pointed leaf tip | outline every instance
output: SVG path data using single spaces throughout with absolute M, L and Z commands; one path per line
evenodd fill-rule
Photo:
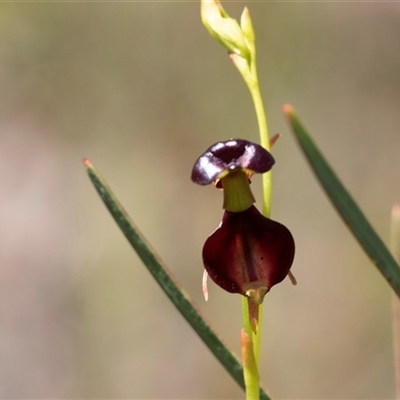
M 400 219 L 400 203 L 397 203 L 393 205 L 392 210 L 392 214 L 393 218 L 398 219 Z
M 85 167 L 89 167 L 93 165 L 91 163 L 87 158 L 83 158 L 82 161 Z
M 295 111 L 293 107 L 289 104 L 285 104 L 282 106 L 282 110 L 284 114 L 288 117 L 293 116 L 295 113 Z

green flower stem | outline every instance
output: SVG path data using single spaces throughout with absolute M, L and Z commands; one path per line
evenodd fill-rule
M 244 377 L 246 384 L 246 400 L 259 400 L 259 379 L 258 368 L 255 357 L 254 352 L 254 344 L 251 336 L 242 328 L 241 335 L 241 341 L 242 357 L 244 369 Z
M 249 304 L 250 299 L 243 296 L 242 301 L 243 330 L 247 336 L 248 340 L 243 340 L 243 331 L 241 340 L 242 348 L 242 359 L 244 371 L 244 377 L 246 388 L 246 400 L 259 400 L 259 388 L 260 384 L 259 377 L 260 349 L 260 340 L 262 305 L 258 306 L 257 326 L 256 333 L 254 332 L 250 321 Z M 251 350 L 247 347 L 251 346 Z
M 261 328 L 262 312 L 263 304 L 258 305 L 257 328 L 257 333 L 254 333 L 251 324 L 250 319 L 248 301 L 252 301 L 245 297 L 243 295 L 242 300 L 243 323 L 243 327 L 248 335 L 252 335 L 253 345 L 254 343 L 254 349 L 255 359 L 257 367 L 259 367 L 260 361 L 260 340 Z
M 396 399 L 400 400 L 400 300 L 393 291 L 392 296 L 392 308 L 393 330 L 394 358 L 395 375 L 396 395 Z M 391 220 L 390 248 L 394 258 L 400 263 L 400 204 L 393 205 Z
M 250 54 L 250 62 L 249 66 L 250 71 L 249 75 L 243 75 L 250 92 L 254 105 L 259 128 L 260 142 L 263 147 L 269 151 L 270 149 L 270 145 L 267 120 L 259 84 L 256 60 L 256 50 L 254 30 L 252 26 L 250 16 L 245 8 L 243 18 L 249 24 L 247 33 L 248 35 L 248 43 Z M 271 170 L 263 175 L 263 213 L 266 217 L 270 217 L 271 213 L 271 187 L 272 183 L 271 178 L 272 177 Z
M 242 301 L 243 317 L 243 327 L 248 335 L 252 338 L 255 366 L 246 366 L 243 361 L 243 366 L 245 375 L 246 391 L 247 400 L 253 400 L 251 394 L 257 391 L 255 386 L 260 384 L 258 371 L 259 371 L 261 351 L 261 347 L 262 305 L 259 306 L 258 313 L 257 333 L 254 333 L 251 328 L 250 319 L 248 309 L 248 299 L 244 297 Z M 257 74 L 255 59 L 255 46 L 252 46 L 251 51 L 252 56 L 251 79 L 244 79 L 250 91 L 257 117 L 261 145 L 268 150 L 270 149 L 269 140 L 267 120 L 261 95 Z M 263 182 L 262 187 L 263 194 L 262 211 L 266 217 L 271 217 L 271 194 L 272 178 L 271 170 L 262 175 Z M 255 400 L 259 399 L 256 396 Z
M 243 364 L 245 376 L 246 390 L 246 395 L 248 400 L 257 400 L 259 397 L 251 397 L 257 391 L 255 387 L 259 387 L 259 372 L 261 348 L 262 304 L 258 307 L 257 326 L 256 333 L 251 328 L 248 303 L 248 298 L 243 298 L 242 302 L 243 316 L 243 322 L 244 330 L 252 340 L 254 359 L 254 365 L 246 365 L 243 359 Z M 249 43 L 251 64 L 250 62 L 250 75 L 242 74 L 247 85 L 251 95 L 255 109 L 259 128 L 260 142 L 263 147 L 269 151 L 270 147 L 267 120 L 259 85 L 256 63 L 256 52 L 254 37 Z M 263 194 L 262 211 L 266 217 L 270 217 L 271 213 L 271 198 L 272 176 L 271 171 L 266 172 L 262 177 L 263 182 L 262 187 Z
M 248 299 L 244 298 L 242 302 L 243 306 L 243 318 L 244 328 L 247 334 L 252 338 L 255 367 L 252 366 L 247 369 L 243 361 L 245 373 L 246 391 L 247 397 L 254 391 L 252 385 L 259 385 L 259 371 L 261 347 L 262 304 L 258 307 L 257 326 L 256 333 L 252 331 L 250 321 L 248 307 Z M 250 92 L 254 105 L 259 128 L 260 142 L 265 149 L 270 150 L 270 146 L 268 130 L 267 120 L 259 85 L 256 64 L 256 55 L 255 42 L 251 40 L 250 44 L 251 64 L 250 69 L 251 73 L 251 77 L 245 80 Z M 262 211 L 266 217 L 270 217 L 271 213 L 271 198 L 272 176 L 271 171 L 266 172 L 262 177 L 263 182 L 262 187 L 263 194 Z M 246 371 L 250 377 L 246 378 Z M 253 399 L 251 396 L 247 399 Z M 248 390 L 250 394 L 247 395 Z
M 261 336 L 262 318 L 263 304 L 260 304 L 258 310 L 258 321 L 257 332 L 256 336 L 253 332 L 253 337 L 254 349 L 255 359 L 257 367 L 259 370 L 260 364 L 261 344 L 261 339 L 260 341 Z
M 254 66 L 252 69 L 252 75 L 253 79 L 247 83 L 254 105 L 258 123 L 259 128 L 260 140 L 262 146 L 268 150 L 270 150 L 269 137 L 266 116 L 263 103 L 258 80 L 257 73 Z M 252 63 L 255 65 L 255 62 Z
M 269 151 L 270 147 L 268 128 L 266 115 L 260 90 L 257 71 L 255 38 L 254 37 L 248 42 L 250 53 L 250 74 L 242 74 L 250 92 L 254 105 L 259 128 L 260 142 L 263 147 Z M 272 177 L 271 170 L 263 175 L 263 213 L 266 217 L 270 217 L 271 213 L 271 187 L 272 183 L 271 178 Z
M 260 91 L 257 76 L 256 74 L 254 82 L 249 82 L 248 85 L 253 101 L 255 108 L 258 123 L 259 127 L 260 141 L 261 145 L 268 150 L 270 150 L 269 136 L 268 132 L 266 116 Z M 270 217 L 271 213 L 271 196 L 272 176 L 271 171 L 266 172 L 268 173 L 263 174 L 263 205 L 262 209 L 263 213 L 266 217 Z
M 126 212 L 100 174 L 90 162 L 85 159 L 84 164 L 91 180 L 98 193 L 118 226 L 155 280 L 177 309 L 191 326 L 205 344 L 225 368 L 235 381 L 244 389 L 245 385 L 243 377 L 244 375 L 243 369 L 236 357 L 226 346 L 222 340 L 215 332 L 205 318 L 198 310 L 189 296 L 180 286 L 162 261 L 150 245 Z M 259 388 L 260 399 L 265 400 L 271 400 L 264 390 Z

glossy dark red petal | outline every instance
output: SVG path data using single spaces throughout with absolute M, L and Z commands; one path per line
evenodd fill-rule
M 213 281 L 228 292 L 244 294 L 251 288 L 252 282 L 262 282 L 269 289 L 284 279 L 288 273 L 294 258 L 295 246 L 293 238 L 289 230 L 283 225 L 265 217 L 252 205 L 250 208 L 244 211 L 234 213 L 225 211 L 221 224 L 207 239 L 203 248 L 203 260 L 206 270 Z
M 193 182 L 202 185 L 206 185 L 211 183 L 217 179 L 224 171 L 245 170 L 255 173 L 264 173 L 271 169 L 275 161 L 271 154 L 261 146 L 246 140 L 240 139 L 231 139 L 231 140 L 215 143 L 200 156 L 193 167 L 191 178 Z

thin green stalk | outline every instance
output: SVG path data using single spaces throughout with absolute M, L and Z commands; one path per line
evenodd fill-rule
M 261 304 L 260 306 L 259 304 L 258 319 L 258 325 L 257 334 L 255 335 L 253 334 L 254 351 L 257 368 L 259 369 L 260 365 L 261 344 L 262 318 L 263 304 Z
M 244 369 L 244 377 L 246 384 L 246 400 L 259 400 L 259 377 L 258 368 L 255 357 L 254 352 L 254 344 L 252 338 L 252 336 L 247 333 L 245 329 L 242 329 L 241 334 L 241 341 L 242 357 Z
M 259 387 L 259 372 L 261 348 L 262 309 L 262 305 L 258 306 L 257 325 L 256 333 L 251 327 L 249 312 L 248 299 L 244 298 L 242 301 L 243 317 L 243 325 L 246 332 L 252 340 L 254 359 L 254 364 L 246 368 L 246 364 L 243 359 L 246 388 L 246 396 L 251 396 L 255 390 L 253 386 Z M 250 92 L 254 105 L 258 123 L 260 139 L 260 143 L 265 149 L 270 150 L 270 145 L 266 115 L 260 90 L 256 64 L 256 53 L 255 40 L 249 41 L 251 58 L 250 69 L 251 73 L 249 78 L 245 80 Z M 270 217 L 271 213 L 271 198 L 272 176 L 271 171 L 263 174 L 262 181 L 262 190 L 263 194 L 262 211 L 266 217 Z M 248 400 L 257 400 L 259 397 L 247 397 Z M 246 380 L 246 372 L 248 376 Z
M 246 82 L 250 92 L 254 105 L 259 128 L 260 142 L 263 147 L 269 151 L 270 149 L 270 145 L 267 120 L 259 84 L 256 62 L 256 52 L 255 41 L 250 41 L 249 44 L 251 59 L 250 69 L 251 73 L 251 78 L 247 79 Z M 263 208 L 262 206 L 263 213 L 266 217 L 270 217 L 271 213 L 271 197 L 272 177 L 271 170 L 263 175 Z
M 393 331 L 394 359 L 395 377 L 396 395 L 396 399 L 400 400 L 400 300 L 394 292 L 392 292 L 392 309 Z M 400 262 L 400 203 L 393 206 L 391 218 L 390 248 L 393 255 L 397 262 Z
M 248 85 L 253 101 L 256 113 L 259 128 L 260 140 L 262 146 L 268 150 L 270 149 L 268 129 L 267 126 L 267 122 L 263 103 L 262 98 L 259 87 L 258 80 L 253 83 Z
M 242 302 L 243 316 L 243 325 L 244 329 L 251 339 L 254 357 L 254 365 L 250 364 L 248 367 L 243 360 L 243 365 L 244 369 L 246 386 L 246 394 L 248 400 L 257 400 L 259 397 L 252 397 L 254 392 L 259 393 L 255 390 L 255 386 L 259 387 L 259 372 L 261 343 L 262 309 L 262 305 L 258 306 L 257 325 L 256 333 L 252 330 L 250 320 L 248 303 L 249 299 L 243 298 Z M 268 150 L 270 149 L 267 122 L 260 91 L 254 63 L 253 76 L 255 79 L 248 85 L 254 104 L 259 126 L 260 140 L 262 146 Z M 271 172 L 263 173 L 263 197 L 262 210 L 264 215 L 269 217 L 271 213 Z
M 261 326 L 262 312 L 263 304 L 258 306 L 257 326 L 257 330 L 256 334 L 252 329 L 249 312 L 249 306 L 247 302 L 252 301 L 245 297 L 243 295 L 242 300 L 243 327 L 247 334 L 251 335 L 254 344 L 254 348 L 255 360 L 258 368 L 260 364 L 260 344 Z
M 250 336 L 251 332 L 251 328 L 249 312 L 248 305 L 248 298 L 244 296 L 242 296 L 242 308 L 243 324 L 243 328 Z
M 265 113 L 262 99 L 259 87 L 258 80 L 252 84 L 248 85 L 253 101 L 255 108 L 258 123 L 259 127 L 260 141 L 261 145 L 268 150 L 270 149 L 269 139 L 266 116 Z M 271 213 L 271 197 L 272 175 L 271 171 L 266 172 L 262 177 L 263 183 L 262 187 L 263 195 L 263 200 L 262 211 L 265 216 L 270 217 Z
M 243 296 L 242 301 L 243 329 L 241 336 L 242 352 L 242 359 L 244 371 L 244 377 L 246 388 L 246 400 L 259 400 L 259 388 L 260 384 L 259 375 L 260 353 L 260 336 L 261 328 L 260 324 L 262 311 L 262 305 L 258 306 L 258 315 L 256 316 L 257 322 L 257 327 L 255 333 L 250 320 L 251 318 L 249 310 L 249 304 L 252 300 Z M 244 336 L 243 332 L 247 335 Z

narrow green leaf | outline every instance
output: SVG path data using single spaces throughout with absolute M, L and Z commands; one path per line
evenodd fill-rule
M 210 325 L 200 313 L 189 296 L 180 286 L 170 272 L 127 214 L 104 180 L 92 164 L 85 158 L 84 163 L 91 180 L 100 196 L 117 224 L 146 267 L 165 293 L 175 306 L 233 378 L 238 383 L 240 387 L 244 389 L 243 369 L 242 366 L 236 357 L 226 346 L 221 339 L 212 329 Z M 270 400 L 270 398 L 263 389 L 260 389 L 260 398 L 264 400 Z
M 287 117 L 300 146 L 316 176 L 331 201 L 364 250 L 396 293 L 400 299 L 400 268 L 395 260 L 381 239 L 374 230 L 355 202 L 339 180 L 336 175 L 320 152 L 307 131 L 300 121 L 294 109 L 289 105 L 284 105 L 283 111 Z

